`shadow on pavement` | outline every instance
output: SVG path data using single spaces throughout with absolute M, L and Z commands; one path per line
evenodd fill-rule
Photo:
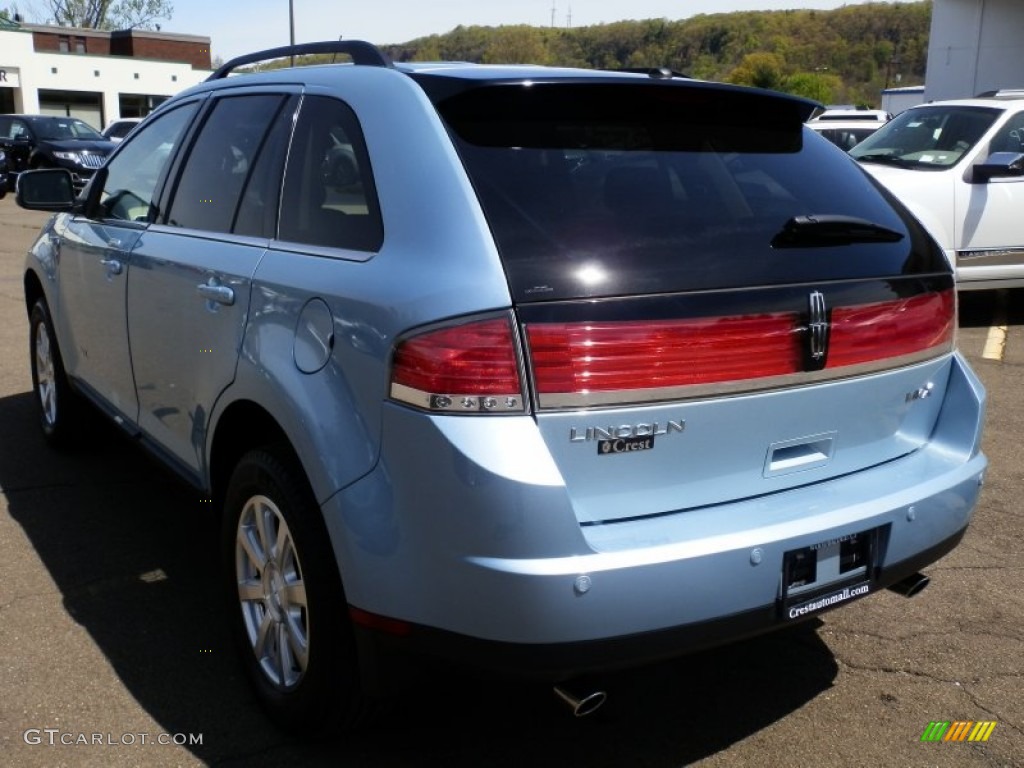
M 169 733 L 203 733 L 203 745 L 189 747 L 198 760 L 217 765 L 275 766 L 296 760 L 309 765 L 380 766 L 678 766 L 709 756 L 771 725 L 829 688 L 838 671 L 832 654 L 815 633 L 816 622 L 751 641 L 606 678 L 609 703 L 592 717 L 575 721 L 546 686 L 436 674 L 392 705 L 372 729 L 319 744 L 300 744 L 270 726 L 257 707 L 233 657 L 218 598 L 214 515 L 188 488 L 150 462 L 138 448 L 101 423 L 83 452 L 64 455 L 48 449 L 38 432 L 30 393 L 0 399 L 0 421 L 10 438 L 0 443 L 0 485 L 6 493 L 11 516 L 23 529 L 60 590 L 67 612 L 86 629 L 132 696 Z
M 983 290 L 963 291 L 959 293 L 959 323 L 961 327 L 986 327 L 998 323 L 1001 319 L 1009 325 L 1024 325 L 1024 289 L 1000 289 L 998 290 Z

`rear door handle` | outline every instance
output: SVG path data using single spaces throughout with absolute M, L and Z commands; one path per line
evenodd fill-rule
M 233 305 L 235 299 L 235 295 L 233 289 L 227 286 L 215 284 L 211 279 L 211 283 L 199 284 L 197 288 L 199 295 L 210 301 L 229 306 Z

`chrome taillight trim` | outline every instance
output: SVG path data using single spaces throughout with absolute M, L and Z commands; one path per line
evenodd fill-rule
M 502 414 L 521 414 L 526 412 L 525 398 L 521 392 L 487 396 L 434 393 L 426 392 L 393 382 L 390 391 L 391 398 L 423 410 L 438 413 L 457 413 L 464 414 L 479 413 Z

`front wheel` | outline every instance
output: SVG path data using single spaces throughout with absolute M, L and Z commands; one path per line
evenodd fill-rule
M 45 300 L 39 298 L 33 306 L 30 315 L 30 357 L 33 388 L 35 392 L 40 426 L 48 442 L 60 448 L 69 447 L 76 435 L 81 408 L 79 397 L 71 388 L 67 378 L 49 310 Z
M 316 735 L 336 726 L 353 726 L 364 712 L 364 699 L 360 690 L 355 645 L 347 614 L 348 608 L 321 513 L 296 459 L 286 450 L 255 450 L 243 457 L 232 474 L 226 497 L 223 537 L 229 612 L 244 666 L 264 707 L 275 721 L 292 732 Z

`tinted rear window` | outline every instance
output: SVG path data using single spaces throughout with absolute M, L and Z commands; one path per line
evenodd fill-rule
M 674 84 L 570 83 L 488 84 L 442 99 L 437 107 L 454 137 L 496 239 L 516 300 L 525 301 L 707 289 L 906 274 L 944 269 L 933 248 L 852 161 L 803 126 L 807 103 L 736 89 Z M 792 217 L 823 214 L 858 217 L 904 235 L 898 242 L 857 243 L 817 247 L 775 248 L 772 242 Z

